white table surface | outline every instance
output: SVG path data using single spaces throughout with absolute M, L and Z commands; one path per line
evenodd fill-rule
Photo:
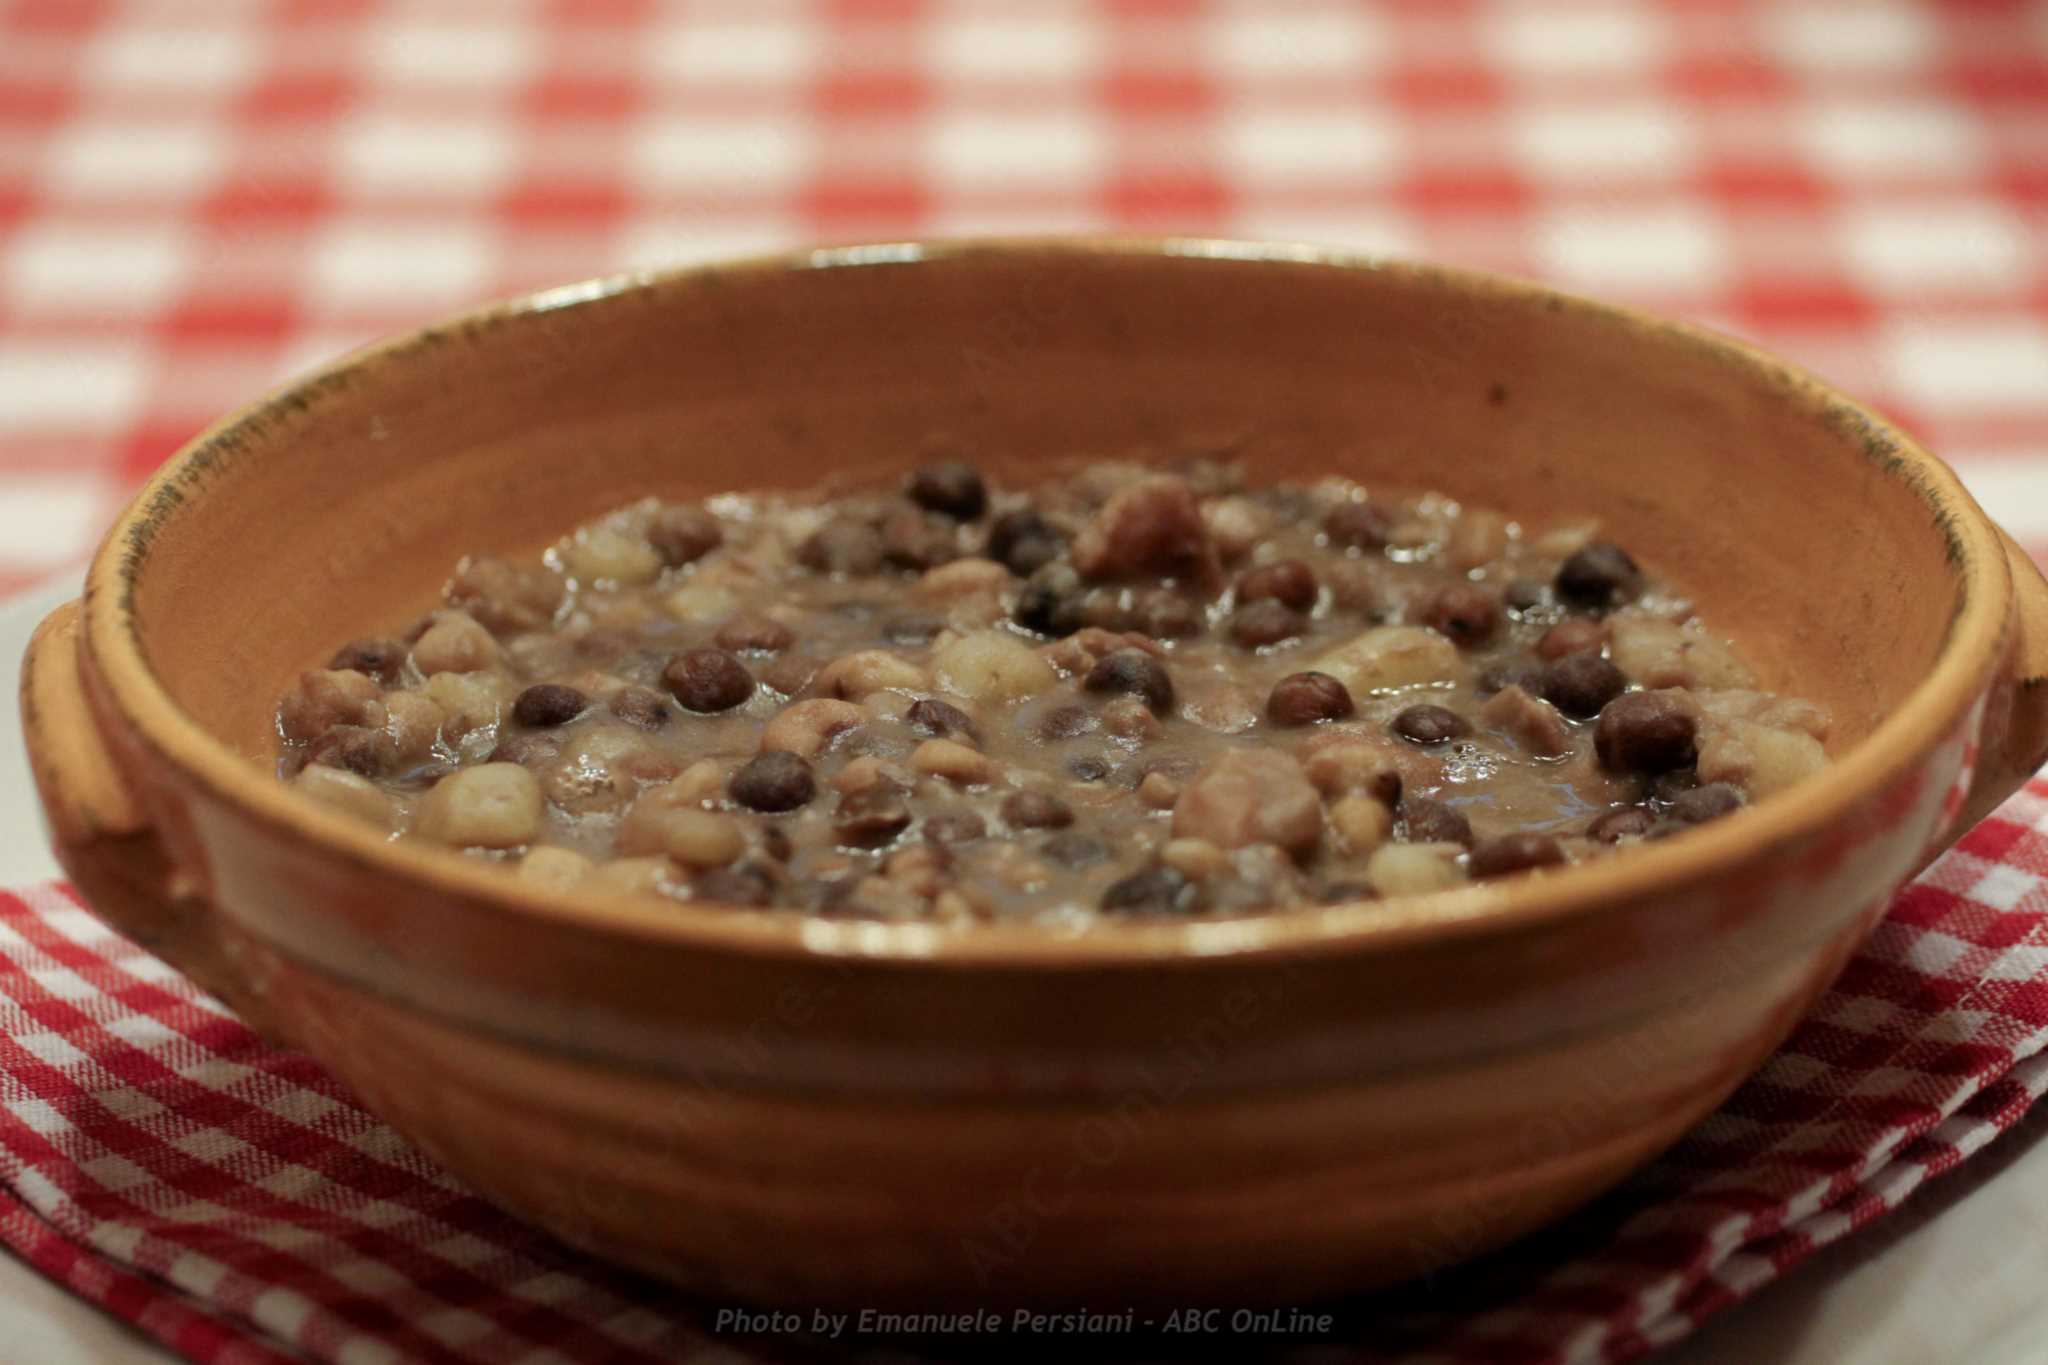
M 1717 1318 L 1695 1337 L 1656 1357 L 1660 1365 L 1962 1365 L 2035 1365 L 2048 1358 L 2048 1140 L 2047 1105 L 1957 1171 L 1931 1182 L 1900 1212 L 1813 1257 L 1791 1275 Z M 161 1365 L 172 1357 L 10 1257 L 0 1254 L 0 1365 Z M 0 745 L 0 885 L 17 885 L 57 874 L 44 845 L 14 708 L 9 705 Z M 0 605 L 0 659 L 18 660 L 37 619 L 76 590 L 67 578 Z

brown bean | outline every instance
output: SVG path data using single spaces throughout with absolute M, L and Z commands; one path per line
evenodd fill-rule
M 901 792 L 888 783 L 879 784 L 841 796 L 833 815 L 833 829 L 840 843 L 861 848 L 878 848 L 891 842 L 912 822 L 912 814 Z
M 1020 626 L 1035 633 L 1060 638 L 1073 634 L 1088 624 L 1086 617 L 1086 598 L 1076 572 L 1064 564 L 1053 564 L 1034 575 L 1021 591 L 1012 612 L 1012 619 Z
M 727 790 L 733 800 L 748 808 L 766 813 L 781 813 L 799 808 L 809 803 L 816 794 L 816 782 L 810 766 L 804 759 L 788 752 L 772 751 L 758 755 L 740 768 L 729 781 Z
M 1479 841 L 1471 850 L 1469 870 L 1474 878 L 1495 877 L 1540 867 L 1559 865 L 1566 861 L 1563 849 L 1557 839 L 1549 835 L 1535 832 L 1516 832 Z
M 1611 542 L 1594 540 L 1575 552 L 1560 567 L 1555 580 L 1556 591 L 1561 598 L 1575 606 L 1592 609 L 1605 609 L 1635 598 L 1641 592 L 1641 570 L 1625 550 Z
M 382 730 L 352 725 L 336 725 L 313 741 L 308 750 L 308 763 L 342 768 L 364 777 L 376 777 L 382 772 L 391 750 L 390 740 Z
M 1340 680 L 1326 673 L 1306 671 L 1288 675 L 1275 684 L 1268 698 L 1266 713 L 1271 723 L 1286 728 L 1345 718 L 1355 713 L 1355 704 L 1348 690 Z
M 1625 838 L 1641 838 L 1648 833 L 1657 820 L 1651 812 L 1637 806 L 1620 806 L 1609 809 L 1593 820 L 1587 828 L 1588 837 L 1603 843 L 1614 844 Z
M 1740 789 L 1729 783 L 1717 782 L 1698 786 L 1677 796 L 1670 804 L 1670 817 L 1686 824 L 1702 824 L 1734 812 L 1745 804 L 1745 797 Z
M 651 520 L 645 535 L 664 564 L 673 567 L 692 562 L 711 552 L 723 543 L 723 530 L 717 518 L 702 507 L 681 504 L 662 507 Z
M 1367 501 L 1347 501 L 1330 510 L 1324 518 L 1323 529 L 1330 545 L 1347 548 L 1376 549 L 1386 546 L 1392 534 L 1394 522 L 1386 513 Z
M 1462 813 L 1447 804 L 1427 797 L 1408 795 L 1402 797 L 1396 808 L 1397 835 L 1402 841 L 1412 843 L 1458 843 L 1469 847 L 1475 842 L 1470 823 Z
M 513 704 L 512 717 L 517 724 L 537 728 L 549 728 L 568 723 L 589 708 L 589 698 L 576 688 L 557 684 L 537 684 L 523 689 Z
M 961 735 L 978 743 L 980 738 L 976 725 L 967 713 L 950 703 L 934 698 L 926 698 L 914 701 L 905 713 L 904 719 L 909 726 L 921 733 L 935 737 Z
M 337 652 L 326 666 L 330 669 L 360 672 L 388 685 L 396 681 L 402 670 L 408 654 L 406 646 L 398 640 L 367 638 L 353 641 Z
M 1077 737 L 1099 728 L 1099 720 L 1084 707 L 1072 702 L 1048 708 L 1039 719 L 1035 730 L 1041 739 L 1060 740 Z
M 1306 611 L 1314 605 L 1320 588 L 1314 573 L 1300 560 L 1284 560 L 1255 567 L 1241 576 L 1236 586 L 1236 600 L 1241 604 L 1270 599 L 1297 610 Z
M 1603 708 L 1626 690 L 1626 678 L 1614 664 L 1596 653 L 1582 652 L 1566 655 L 1553 661 L 1543 670 L 1540 694 L 1566 715 L 1579 719 L 1589 719 L 1600 714 Z
M 1607 629 L 1604 623 L 1588 617 L 1570 617 L 1551 626 L 1536 644 L 1534 652 L 1546 661 L 1557 660 L 1573 654 L 1589 651 L 1598 651 L 1606 641 Z
M 713 639 L 720 648 L 735 652 L 778 653 L 793 644 L 796 638 L 793 629 L 769 617 L 743 614 L 730 618 L 719 627 Z
M 925 818 L 921 832 L 928 843 L 945 846 L 976 841 L 986 836 L 986 823 L 980 815 L 972 811 L 960 810 L 940 812 Z
M 729 710 L 744 703 L 755 691 L 755 680 L 736 656 L 723 648 L 700 647 L 674 656 L 663 670 L 663 682 L 684 708 L 697 713 L 715 713 Z
M 991 525 L 985 550 L 987 557 L 1003 564 L 1020 577 L 1028 577 L 1059 557 L 1064 551 L 1065 537 L 1036 511 L 1024 509 L 1001 514 Z
M 1099 900 L 1099 908 L 1105 911 L 1135 914 L 1186 914 L 1197 908 L 1201 889 L 1174 868 L 1160 865 L 1131 874 L 1113 883 L 1104 890 Z
M 1135 648 L 1117 649 L 1105 656 L 1086 675 L 1083 685 L 1088 692 L 1126 694 L 1138 697 L 1156 714 L 1166 715 L 1173 708 L 1175 694 L 1170 675 L 1162 663 L 1146 651 Z
M 921 466 L 913 472 L 908 481 L 906 491 L 910 499 L 923 507 L 961 521 L 975 520 L 982 515 L 987 505 L 987 490 L 982 475 L 972 466 L 960 461 L 936 461 Z
M 1228 628 L 1232 639 L 1242 647 L 1252 650 L 1302 636 L 1308 630 L 1308 620 L 1302 614 L 1274 599 L 1267 598 L 1255 601 L 1235 611 L 1230 618 Z
M 1471 726 L 1461 715 L 1447 708 L 1432 704 L 1418 704 L 1404 709 L 1394 716 L 1389 727 L 1393 733 L 1418 745 L 1432 746 L 1471 734 Z
M 924 570 L 948 563 L 960 557 L 961 552 L 950 523 L 939 518 L 907 507 L 889 516 L 881 530 L 884 557 L 889 563 L 906 568 Z
M 1627 693 L 1611 701 L 1601 710 L 1595 730 L 1595 748 L 1601 765 L 1612 771 L 1655 773 L 1689 766 L 1695 761 L 1697 723 L 1690 710 L 1662 691 Z
M 1437 630 L 1462 647 L 1471 647 L 1490 639 L 1497 629 L 1501 611 L 1500 604 L 1491 592 L 1477 584 L 1465 582 L 1449 584 L 1431 594 L 1423 601 L 1416 620 Z
M 883 537 L 873 526 L 851 517 L 840 516 L 828 521 L 799 546 L 796 555 L 799 562 L 819 573 L 856 576 L 876 573 L 882 568 L 884 553 Z
M 1000 814 L 1005 823 L 1014 829 L 1060 829 L 1072 824 L 1074 816 L 1071 806 L 1059 798 L 1043 792 L 1025 790 L 1012 793 L 1002 803 Z

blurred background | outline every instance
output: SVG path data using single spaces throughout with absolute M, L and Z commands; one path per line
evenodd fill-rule
M 1297 238 L 1504 270 L 1702 320 L 1780 350 L 1893 414 L 1949 459 L 2036 554 L 2048 553 L 2048 3 L 1396 3 L 990 0 L 559 0 L 0 0 L 0 594 L 72 567 L 138 480 L 211 419 L 288 375 L 374 337 L 513 291 L 600 273 L 809 242 L 994 231 L 1129 229 Z

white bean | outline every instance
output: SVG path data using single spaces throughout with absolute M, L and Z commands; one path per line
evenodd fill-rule
M 994 704 L 1018 701 L 1047 691 L 1059 681 L 1055 669 L 1023 640 L 998 630 L 971 632 L 936 649 L 933 662 L 941 685 L 947 690 L 981 702 Z
M 322 764 L 314 764 L 304 768 L 292 782 L 295 789 L 330 807 L 362 820 L 382 830 L 390 830 L 395 812 L 391 796 L 375 784 L 353 772 Z
M 511 848 L 532 842 L 539 832 L 544 803 L 539 783 L 527 769 L 515 763 L 495 762 L 457 770 L 440 779 L 422 800 L 415 832 L 437 842 L 466 847 Z

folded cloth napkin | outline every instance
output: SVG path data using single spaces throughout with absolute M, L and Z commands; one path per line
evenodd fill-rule
M 101 926 L 60 886 L 0 895 L 0 1240 L 48 1276 L 198 1362 L 657 1362 L 830 1354 L 848 1343 L 715 1339 L 718 1310 L 569 1252 L 472 1195 L 372 1116 L 307 1057 L 268 1046 L 174 971 Z M 1399 1294 L 1332 1306 L 1336 1327 L 1313 1354 L 1357 1360 L 1417 1356 L 1444 1362 L 1590 1362 L 1634 1359 L 1678 1338 L 1823 1246 L 1894 1209 L 1924 1181 L 1964 1161 L 2018 1119 L 2048 1083 L 2048 782 L 2038 779 L 1899 895 L 1887 918 L 1813 1013 L 1762 1070 L 1670 1153 L 1592 1208 L 1521 1244 Z M 950 1355 L 959 1342 L 922 1343 Z

